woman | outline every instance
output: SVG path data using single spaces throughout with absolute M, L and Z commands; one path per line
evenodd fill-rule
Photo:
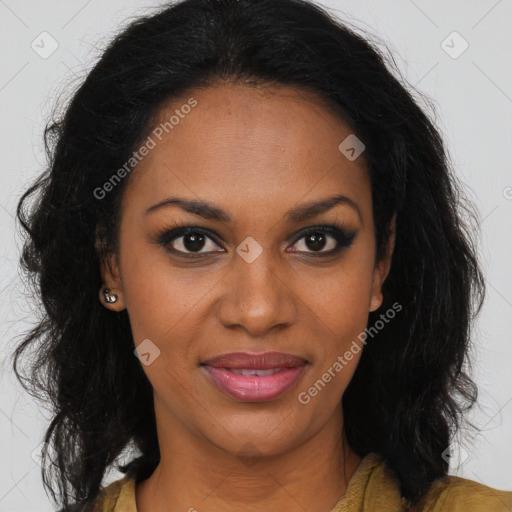
M 512 508 L 512 493 L 447 475 L 449 446 L 464 412 L 476 399 L 476 387 L 465 373 L 471 322 L 483 303 L 484 284 L 471 237 L 462 221 L 462 210 L 471 214 L 471 205 L 464 205 L 438 131 L 388 68 L 378 49 L 312 4 L 296 0 L 185 0 L 134 23 L 114 40 L 70 102 L 64 116 L 46 129 L 50 168 L 21 199 L 17 214 L 28 235 L 21 262 L 37 280 L 46 316 L 17 349 L 14 366 L 24 350 L 42 339 L 27 390 L 43 389 L 56 408 L 45 438 L 56 454 L 54 467 L 44 470 L 44 482 L 64 510 L 133 512 L 166 511 L 386 511 L 409 510 L 500 511 Z M 129 446 L 140 454 L 121 468 L 126 477 L 102 488 L 102 478 Z M 39 199 L 30 209 L 25 203 L 35 193 Z

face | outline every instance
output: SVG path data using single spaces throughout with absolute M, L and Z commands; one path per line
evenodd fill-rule
M 181 439 L 191 436 L 234 455 L 250 445 L 260 455 L 280 454 L 320 432 L 340 413 L 342 396 L 361 357 L 359 334 L 365 330 L 369 312 L 378 308 L 382 302 L 381 287 L 389 268 L 389 260 L 376 262 L 370 182 L 363 155 L 351 161 L 337 148 L 352 130 L 310 93 L 286 87 L 257 89 L 237 85 L 196 90 L 162 108 L 147 146 L 151 148 L 133 171 L 123 198 L 119 256 L 113 259 L 113 271 L 103 270 L 104 281 L 121 299 L 105 306 L 115 311 L 127 308 L 135 343 L 145 355 L 142 367 L 153 387 L 159 436 L 165 431 Z M 169 121 L 173 114 L 172 128 L 159 129 L 159 122 Z M 343 357 L 350 350 L 352 358 Z

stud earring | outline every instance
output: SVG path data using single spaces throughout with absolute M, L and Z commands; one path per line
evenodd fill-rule
M 115 303 L 118 299 L 118 295 L 114 293 L 111 293 L 111 290 L 107 288 L 103 290 L 104 299 L 106 303 Z

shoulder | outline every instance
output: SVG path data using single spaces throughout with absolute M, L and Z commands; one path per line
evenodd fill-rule
M 471 480 L 454 476 L 447 476 L 434 482 L 425 497 L 425 511 L 432 512 L 450 511 L 457 512 L 508 512 L 512 511 L 512 491 L 507 491 L 495 489 Z
M 66 509 L 62 508 L 56 512 L 117 512 L 118 510 L 122 510 L 122 512 L 132 512 L 132 510 L 120 509 L 118 507 L 120 499 L 123 495 L 129 494 L 134 486 L 134 481 L 132 476 L 126 476 L 111 483 L 102 489 L 92 503 L 86 501 L 82 501 L 71 506 Z
M 507 491 L 495 489 L 474 481 L 454 476 L 446 476 L 435 481 L 417 505 L 411 509 L 420 512 L 512 512 L 512 491 Z M 371 467 L 360 486 L 363 490 L 364 498 L 360 510 L 394 511 L 407 509 L 406 503 L 401 497 L 398 482 L 393 473 L 382 458 L 372 456 Z

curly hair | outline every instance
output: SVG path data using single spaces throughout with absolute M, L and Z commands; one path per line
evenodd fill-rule
M 432 120 L 417 103 L 393 61 L 375 43 L 318 5 L 302 0 L 184 0 L 137 19 L 115 36 L 62 112 L 48 123 L 44 135 L 49 167 L 20 198 L 16 214 L 25 238 L 20 262 L 42 304 L 43 315 L 16 347 L 13 364 L 16 377 L 32 396 L 51 402 L 53 415 L 45 436 L 42 474 L 44 486 L 67 508 L 74 500 L 90 504 L 101 489 L 102 478 L 128 445 L 141 451 L 129 464 L 115 466 L 124 473 L 137 469 L 144 478 L 156 468 L 160 458 L 151 385 L 134 353 L 134 343 L 126 310 L 115 314 L 97 300 L 102 281 L 99 266 L 109 254 L 117 254 L 121 199 L 130 175 L 110 191 L 106 201 L 93 192 L 128 160 L 150 129 L 151 123 L 163 103 L 192 89 L 223 83 L 253 85 L 280 84 L 311 89 L 343 119 L 364 144 L 372 195 L 377 258 L 383 258 L 393 214 L 397 214 L 395 248 L 390 272 L 383 288 L 384 301 L 380 309 L 369 314 L 369 324 L 396 301 L 404 310 L 366 345 L 355 373 L 341 400 L 348 443 L 361 457 L 373 451 L 381 455 L 398 480 L 403 498 L 416 504 L 434 481 L 447 474 L 448 466 L 442 455 L 461 425 L 465 412 L 476 402 L 477 390 L 469 375 L 470 328 L 484 301 L 485 287 L 473 239 L 475 207 L 462 192 L 441 137 Z M 18 359 L 29 347 L 35 350 L 26 377 L 19 372 Z M 49 464 L 48 446 L 57 454 Z

